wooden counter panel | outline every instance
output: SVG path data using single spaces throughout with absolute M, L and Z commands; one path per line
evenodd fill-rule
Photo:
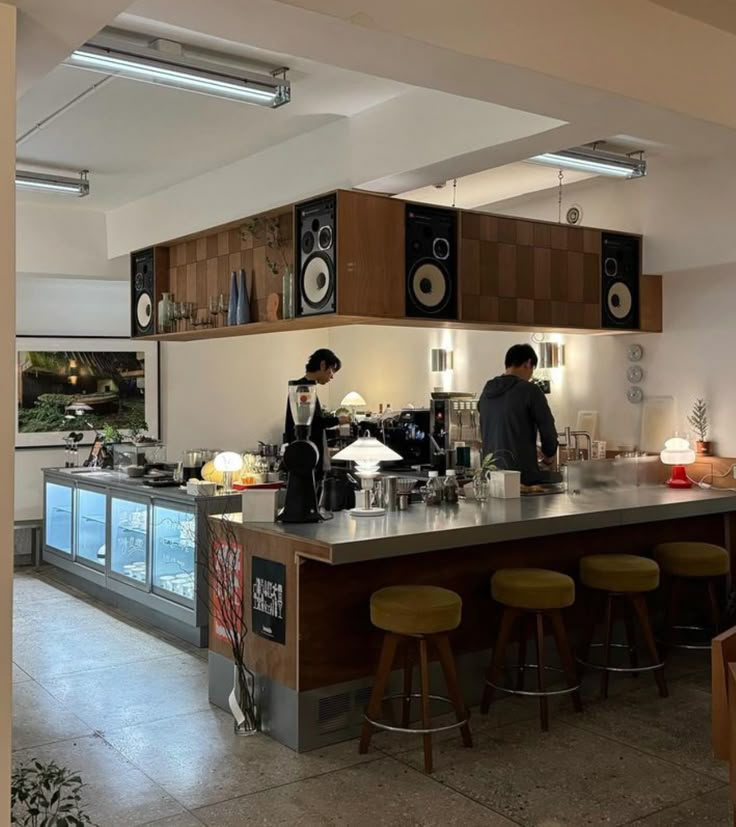
M 371 626 L 368 602 L 373 591 L 394 584 L 427 584 L 443 586 L 459 593 L 463 600 L 463 621 L 452 637 L 456 653 L 482 650 L 491 646 L 494 638 L 497 609 L 491 601 L 489 579 L 494 570 L 505 567 L 546 567 L 576 575 L 578 559 L 589 553 L 648 553 L 657 542 L 691 539 L 724 544 L 727 515 L 711 515 L 671 521 L 597 530 L 486 545 L 330 567 L 313 560 L 303 560 L 299 574 L 299 690 L 303 691 L 370 676 L 374 671 L 382 634 Z

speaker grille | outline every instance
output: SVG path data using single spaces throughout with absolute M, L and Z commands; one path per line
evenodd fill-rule
M 303 316 L 336 312 L 337 281 L 336 264 L 336 199 L 333 195 L 300 205 L 297 209 L 296 219 L 298 243 L 297 248 L 297 268 L 298 278 L 296 316 Z
M 139 336 L 150 335 L 154 333 L 154 313 L 155 309 L 154 298 L 154 249 L 148 249 L 133 254 L 131 258 L 131 286 L 132 290 L 131 301 L 131 330 L 133 336 Z
M 602 318 L 603 328 L 637 329 L 640 325 L 639 310 L 639 291 L 641 252 L 641 246 L 639 237 L 613 233 L 604 233 L 602 237 L 601 260 Z
M 421 205 L 406 204 L 406 315 L 412 317 L 428 317 L 442 319 L 457 319 L 457 221 L 455 212 Z

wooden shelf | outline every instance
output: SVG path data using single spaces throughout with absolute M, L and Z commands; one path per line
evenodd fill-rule
M 375 326 L 392 326 L 418 328 L 443 328 L 463 330 L 518 332 L 563 332 L 590 335 L 620 335 L 636 333 L 644 333 L 648 331 L 584 329 L 571 328 L 510 325 L 407 318 L 393 318 L 362 316 L 348 316 L 336 314 L 328 314 L 269 322 L 254 322 L 249 324 L 214 328 L 208 327 L 187 331 L 143 337 L 136 339 L 142 341 L 177 342 L 198 341 L 292 331 L 322 329 L 346 326 L 366 325 Z

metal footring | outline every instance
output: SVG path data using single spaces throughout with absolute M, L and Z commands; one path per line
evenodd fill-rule
M 584 660 L 580 657 L 576 657 L 577 663 L 591 669 L 618 673 L 640 673 L 654 671 L 658 669 L 663 669 L 665 665 L 663 661 L 656 664 L 637 667 L 623 667 L 609 666 Z M 610 648 L 622 648 L 631 651 L 636 648 L 626 644 L 616 643 L 611 643 Z M 605 643 L 591 643 L 589 648 L 604 648 Z
M 466 717 L 462 720 L 452 724 L 424 729 L 414 728 L 398 727 L 383 723 L 371 718 L 365 713 L 363 719 L 375 727 L 382 730 L 393 732 L 424 735 L 442 732 L 460 728 L 469 722 L 470 714 L 466 708 Z M 386 695 L 382 700 L 382 704 L 387 701 L 399 699 L 414 698 L 419 699 L 424 696 L 420 693 L 412 693 L 408 696 L 403 694 Z M 452 701 L 448 698 L 430 694 L 429 699 L 445 703 L 454 708 Z
M 527 690 L 518 690 L 496 684 L 490 681 L 486 680 L 486 684 L 496 690 L 512 695 L 516 695 L 534 697 L 546 697 L 570 694 L 580 689 L 579 683 L 574 686 L 558 690 L 537 691 Z M 534 663 L 524 663 L 505 667 L 505 671 L 507 672 L 513 669 L 520 671 L 528 669 L 538 669 L 538 665 Z M 565 672 L 561 668 L 544 665 L 543 670 L 561 673 Z
M 665 635 L 658 636 L 658 642 L 669 648 L 673 648 L 689 650 L 707 651 L 711 651 L 711 638 L 709 637 L 702 643 L 693 643 L 677 642 L 670 640 L 665 631 Z M 705 635 L 715 635 L 710 627 L 702 626 L 680 625 L 669 627 L 669 631 L 701 632 Z

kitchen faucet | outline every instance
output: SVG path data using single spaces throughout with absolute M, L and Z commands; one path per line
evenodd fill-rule
M 563 443 L 558 439 L 562 438 L 564 441 L 564 447 L 566 451 L 566 463 L 577 458 L 580 451 L 579 440 L 583 439 L 587 441 L 587 460 L 592 459 L 592 437 L 589 432 L 573 430 L 567 425 L 563 433 L 558 433 L 557 463 L 558 467 L 562 464 L 560 453 Z M 575 453 L 571 459 L 570 452 L 573 446 L 573 441 Z

